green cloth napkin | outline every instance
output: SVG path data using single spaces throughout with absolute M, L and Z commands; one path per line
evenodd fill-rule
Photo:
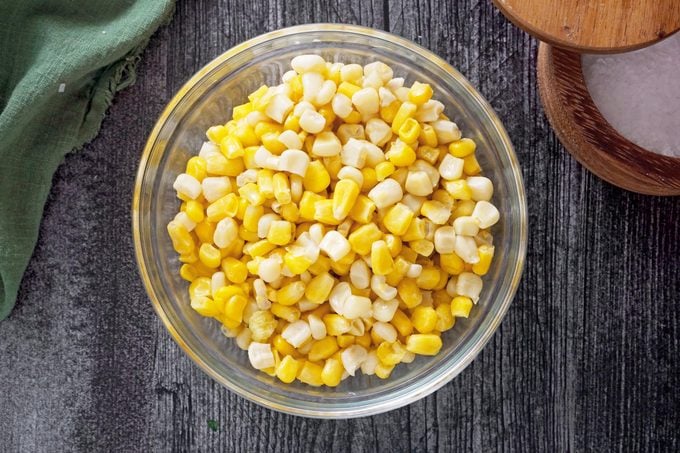
M 54 172 L 66 154 L 94 138 L 115 93 L 134 82 L 136 64 L 142 50 L 155 30 L 170 19 L 174 5 L 172 0 L 0 0 L 0 320 L 7 316 L 14 305 L 22 275 L 27 265 L 36 242 L 41 215 Z

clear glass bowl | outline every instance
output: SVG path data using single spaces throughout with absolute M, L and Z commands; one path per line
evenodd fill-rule
M 174 339 L 203 370 L 222 385 L 248 399 L 272 409 L 297 415 L 331 418 L 357 417 L 379 413 L 403 406 L 424 397 L 447 383 L 470 363 L 497 329 L 517 289 L 524 263 L 527 238 L 527 221 L 525 195 L 519 165 L 506 132 L 492 109 L 466 79 L 443 60 L 422 47 L 399 37 L 367 28 L 344 25 L 317 24 L 289 28 L 265 34 L 230 49 L 203 68 L 182 87 L 160 116 L 146 144 L 138 171 L 133 200 L 133 230 L 136 254 L 141 276 L 155 309 Z M 496 256 L 487 275 L 480 301 L 473 309 L 469 319 L 458 319 L 454 328 L 443 335 L 444 347 L 436 357 L 418 357 L 412 364 L 399 364 L 387 380 L 359 374 L 342 382 L 337 388 L 315 388 L 300 383 L 286 384 L 253 369 L 248 362 L 247 354 L 220 333 L 219 322 L 201 317 L 190 308 L 186 283 L 178 275 L 180 264 L 166 232 L 166 225 L 180 205 L 171 186 L 177 174 L 183 172 L 187 159 L 198 152 L 208 127 L 229 120 L 232 106 L 243 103 L 247 95 L 261 85 L 278 83 L 293 56 L 309 52 L 318 53 L 328 60 L 365 64 L 379 59 L 391 66 L 397 76 L 405 77 L 408 84 L 416 80 L 432 84 L 437 98 L 447 106 L 445 111 L 466 135 L 478 143 L 478 157 L 486 175 L 495 183 L 494 201 L 503 216 L 493 228 Z

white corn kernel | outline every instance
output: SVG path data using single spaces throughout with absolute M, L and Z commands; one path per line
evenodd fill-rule
M 372 311 L 373 313 L 373 317 L 376 321 L 388 323 L 392 320 L 400 302 L 396 299 L 384 300 L 380 298 L 373 303 Z
M 396 97 L 389 88 L 381 87 L 378 90 L 380 102 L 380 107 L 386 107 L 393 103 L 396 99 Z
M 254 157 L 254 162 L 258 167 L 268 169 L 277 170 L 279 165 L 279 156 L 275 156 L 268 150 L 264 146 L 260 146 L 256 151 Z
M 271 307 L 271 303 L 267 296 L 267 292 L 265 282 L 261 279 L 256 279 L 253 283 L 253 287 L 255 295 L 255 299 L 259 309 L 263 310 L 267 310 Z
M 350 285 L 346 282 L 340 282 L 333 288 L 329 296 L 329 302 L 331 307 L 335 313 L 342 315 L 344 314 L 345 304 L 347 300 L 352 294 Z
M 432 165 L 428 162 L 424 160 L 418 159 L 409 167 L 409 171 L 423 171 L 427 174 L 430 179 L 433 188 L 439 184 L 440 174 L 438 170 Z
M 316 96 L 315 101 L 316 105 L 322 106 L 330 102 L 333 98 L 336 92 L 337 87 L 335 83 L 331 80 L 325 80 L 321 86 Z
M 439 172 L 444 179 L 449 180 L 455 180 L 460 179 L 463 173 L 463 167 L 464 163 L 463 159 L 458 158 L 451 155 L 447 153 L 441 162 L 439 168 Z
M 281 154 L 279 158 L 279 165 L 278 170 L 285 171 L 304 177 L 310 162 L 310 158 L 307 153 L 298 149 L 288 149 Z
M 364 66 L 364 74 L 377 74 L 383 83 L 387 83 L 392 79 L 393 75 L 393 71 L 391 67 L 384 63 L 379 61 L 375 61 Z
M 457 277 L 456 290 L 457 294 L 468 297 L 476 304 L 478 302 L 480 293 L 483 285 L 482 279 L 476 274 L 468 272 L 463 272 Z
M 206 159 L 212 155 L 219 154 L 221 153 L 219 145 L 209 141 L 203 143 L 201 148 L 199 152 L 199 157 Z
M 403 87 L 404 83 L 404 78 L 399 77 L 397 78 L 393 78 L 387 82 L 386 82 L 385 86 L 389 89 L 394 92 L 397 89 Z
M 359 345 L 352 345 L 347 348 L 341 353 L 341 360 L 343 365 L 345 369 L 351 376 L 355 376 L 355 371 L 359 368 L 368 355 L 366 349 Z
M 410 89 L 406 87 L 402 86 L 392 90 L 395 95 L 400 102 L 408 102 L 409 100 L 408 96 Z
M 338 137 L 343 145 L 347 143 L 351 137 L 358 140 L 365 140 L 365 134 L 363 125 L 359 124 L 341 124 L 337 129 L 336 133 Z
M 306 322 L 302 320 L 298 320 L 286 326 L 281 333 L 281 336 L 291 345 L 296 348 L 300 346 L 308 340 L 312 336 L 310 327 Z
M 243 172 L 236 177 L 236 186 L 241 187 L 248 183 L 255 183 L 257 180 L 257 170 L 253 169 L 248 169 Z
M 315 309 L 319 307 L 319 305 L 304 298 L 297 302 L 298 309 L 302 312 L 310 311 Z M 302 278 L 301 279 L 301 281 L 305 281 Z M 306 283 L 310 280 L 308 280 L 304 282 Z M 311 327 L 311 320 L 310 322 L 310 329 Z
M 365 375 L 375 375 L 375 369 L 379 363 L 379 359 L 375 350 L 371 350 L 367 355 L 361 365 L 361 372 Z
M 245 122 L 250 126 L 253 127 L 257 124 L 264 121 L 268 121 L 270 119 L 265 114 L 257 110 L 251 112 L 247 114 L 245 118 Z
M 406 274 L 407 278 L 415 278 L 419 277 L 422 272 L 422 265 L 418 264 L 410 264 L 409 268 Z
M 480 230 L 480 231 L 474 238 L 479 247 L 479 245 L 488 245 L 490 246 L 493 245 L 493 236 L 489 232 L 484 230 Z
M 405 188 L 408 193 L 418 196 L 426 196 L 432 193 L 433 189 L 431 180 L 427 173 L 423 171 L 409 171 L 405 183 Z
M 444 105 L 440 102 L 435 100 L 429 100 L 419 107 L 415 115 L 415 119 L 421 123 L 428 122 L 432 122 L 438 120 L 444 109 Z
M 372 327 L 372 332 L 374 333 L 385 341 L 392 343 L 397 340 L 397 332 L 394 326 L 386 322 L 375 322 Z
M 412 363 L 415 359 L 416 355 L 412 352 L 410 351 L 406 351 L 403 356 L 401 362 L 402 363 L 407 363 L 405 364 Z
M 297 72 L 294 70 L 290 70 L 285 72 L 282 76 L 282 82 L 284 83 L 288 83 L 292 81 L 297 75 Z
M 315 315 L 309 315 L 308 318 L 309 327 L 311 332 L 311 336 L 316 340 L 324 339 L 327 335 L 327 330 L 325 325 L 321 319 Z
M 371 118 L 366 124 L 365 128 L 365 132 L 369 140 L 374 144 L 378 146 L 382 146 L 388 142 L 392 136 L 392 131 L 390 126 L 381 119 L 377 118 Z
M 340 154 L 342 149 L 342 144 L 336 135 L 332 132 L 328 131 L 324 131 L 317 135 L 312 146 L 312 154 L 322 157 L 328 157 Z
M 350 98 L 343 94 L 338 93 L 333 96 L 331 105 L 334 113 L 339 117 L 344 119 L 353 112 L 352 102 Z
M 364 140 L 358 140 L 351 137 L 343 147 L 342 145 L 341 156 L 341 160 L 344 165 L 350 166 L 361 169 L 365 166 L 367 149 Z
M 213 295 L 222 287 L 226 286 L 226 277 L 224 272 L 219 271 L 214 273 L 211 277 L 211 292 Z
M 438 144 L 447 144 L 453 141 L 459 140 L 461 137 L 461 133 L 457 125 L 451 121 L 445 120 L 438 120 L 431 123 L 430 124 L 433 128 L 437 136 Z
M 468 177 L 466 181 L 469 188 L 471 192 L 472 200 L 477 201 L 482 201 L 480 200 L 489 201 L 493 194 L 493 184 L 490 179 L 482 176 L 474 176 L 472 177 Z
M 178 212 L 174 218 L 174 221 L 184 226 L 189 232 L 194 230 L 196 223 L 190 219 L 186 212 L 180 211 L 182 212 Z
M 294 203 L 299 203 L 302 196 L 304 190 L 303 183 L 303 177 L 293 171 L 289 178 L 290 184 L 291 198 Z
M 388 178 L 383 181 L 375 185 L 369 192 L 367 196 L 373 201 L 378 209 L 386 208 L 395 204 L 403 198 L 403 192 L 399 183 L 392 178 Z M 429 185 L 429 178 L 428 183 Z
M 387 284 L 385 276 L 373 275 L 371 278 L 371 288 L 374 293 L 381 299 L 386 300 L 391 300 L 397 297 L 397 289 Z
M 275 221 L 280 221 L 281 217 L 278 215 L 272 213 L 268 213 L 261 216 L 258 220 L 258 229 L 257 234 L 260 239 L 266 238 L 272 223 Z
M 450 226 L 442 226 L 436 230 L 434 236 L 434 240 L 435 250 L 440 254 L 449 254 L 454 253 L 455 249 L 455 240 L 456 236 L 455 232 L 454 227 Z
M 299 120 L 299 124 L 301 128 L 305 131 L 309 133 L 316 134 L 322 131 L 325 126 L 326 121 L 324 117 L 317 112 L 310 110 L 305 110 L 302 114 Z
M 408 193 L 404 195 L 404 196 L 401 202 L 414 212 L 415 215 L 419 215 L 421 208 L 423 204 L 427 199 L 426 197 L 416 196 Z
M 474 236 L 478 234 L 479 230 L 479 221 L 475 217 L 469 216 L 462 216 L 454 219 L 453 226 L 455 231 L 457 235 Z
M 323 225 L 319 223 L 317 223 L 310 226 L 308 233 L 310 238 L 318 245 L 321 243 L 325 234 L 325 229 Z
M 202 189 L 201 183 L 197 179 L 190 175 L 185 173 L 182 173 L 177 176 L 173 184 L 173 188 L 180 194 L 193 200 L 199 197 L 201 193 Z
M 369 268 L 365 261 L 361 260 L 357 260 L 351 265 L 350 270 L 350 281 L 355 288 L 360 289 L 365 289 L 369 287 L 370 283 L 370 273 Z
M 381 148 L 372 143 L 368 141 L 364 141 L 364 147 L 366 151 L 366 165 L 373 167 L 380 163 L 386 161 L 384 153 Z
M 446 293 L 451 297 L 455 297 L 457 294 L 456 288 L 457 284 L 457 278 L 456 276 L 452 276 L 447 283 L 446 288 Z
M 258 267 L 258 274 L 262 280 L 268 283 L 272 283 L 281 277 L 281 264 L 275 257 L 271 257 L 265 259 L 261 261 Z
M 239 348 L 243 350 L 248 350 L 249 346 L 251 343 L 252 332 L 247 328 L 243 328 L 236 337 L 236 343 Z
M 455 253 L 465 262 L 470 264 L 474 264 L 479 262 L 479 257 L 476 243 L 472 237 L 457 235 L 455 241 Z
M 214 244 L 221 248 L 225 248 L 233 241 L 238 237 L 238 226 L 234 220 L 234 219 L 228 217 L 219 221 L 216 226 L 213 236 L 213 240 Z
M 474 209 L 473 208 L 472 217 L 474 217 L 479 221 L 479 225 L 481 229 L 485 229 L 490 227 L 499 221 L 500 215 L 497 208 L 492 204 L 487 201 L 482 200 L 477 202 Z
M 278 141 L 285 145 L 289 149 L 302 149 L 303 143 L 298 134 L 291 130 L 286 130 L 280 133 L 278 137 Z
M 365 317 L 371 317 L 371 312 L 372 304 L 370 299 L 366 297 L 352 295 L 347 298 L 345 302 L 343 312 L 343 316 L 349 319 L 355 319 Z
M 289 98 L 281 94 L 273 96 L 267 105 L 265 112 L 266 115 L 278 123 L 282 123 L 288 114 L 293 110 L 294 104 Z
M 383 86 L 383 82 L 379 74 L 375 73 L 368 73 L 370 74 L 365 74 L 362 80 L 362 88 L 372 88 L 377 90 Z
M 324 82 L 324 78 L 321 74 L 313 72 L 308 72 L 303 74 L 302 74 L 301 78 L 303 90 L 303 100 L 314 104 L 317 95 L 321 88 Z
M 299 101 L 295 106 L 293 111 L 293 115 L 299 118 L 301 117 L 304 112 L 304 111 L 309 110 L 316 112 L 316 108 L 312 103 L 305 101 Z
M 361 115 L 378 113 L 379 109 L 379 98 L 377 90 L 369 86 L 368 88 L 364 88 L 356 92 L 352 97 L 352 102 Z
M 225 337 L 230 338 L 236 338 L 240 332 L 242 328 L 240 326 L 234 329 L 232 329 L 224 325 L 223 324 L 220 328 L 221 332 Z
M 263 370 L 266 368 L 272 368 L 274 365 L 274 354 L 271 345 L 268 343 L 260 343 L 252 342 L 248 347 L 248 359 L 250 360 L 250 364 L 257 370 Z
M 321 73 L 325 72 L 326 68 L 326 62 L 321 56 L 313 54 L 305 54 L 303 55 L 299 55 L 295 57 L 291 60 L 291 67 L 299 74 L 311 72 Z
M 354 167 L 350 166 L 345 166 L 340 169 L 337 175 L 338 179 L 348 179 L 352 180 L 357 183 L 358 186 L 361 187 L 364 179 L 361 171 Z
M 355 82 L 363 77 L 363 67 L 358 64 L 346 64 L 341 68 L 340 72 L 341 80 L 349 82 Z
M 341 259 L 351 251 L 351 246 L 348 240 L 335 230 L 331 230 L 325 234 L 323 239 L 319 245 L 320 249 L 326 253 L 332 260 L 337 261 Z
M 349 328 L 348 334 L 357 337 L 364 335 L 366 328 L 366 327 L 364 323 L 361 319 L 354 319 L 351 323 L 350 330 Z

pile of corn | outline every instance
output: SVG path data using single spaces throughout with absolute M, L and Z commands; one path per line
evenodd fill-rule
M 493 183 L 480 175 L 474 141 L 462 137 L 458 127 L 443 114 L 444 105 L 433 99 L 431 85 L 415 82 L 408 88 L 385 63 L 357 64 L 329 63 L 316 54 L 295 57 L 280 86 L 263 86 L 248 96 L 249 102 L 234 108 L 232 120 L 207 130 L 208 140 L 173 185 L 183 204 L 167 229 L 182 263 L 179 274 L 188 281 L 191 306 L 201 315 L 220 321 L 223 333 L 247 351 L 252 366 L 288 383 L 296 380 L 315 386 L 337 386 L 343 378 L 358 372 L 387 379 L 396 364 L 413 362 L 415 355 L 436 355 L 442 347 L 441 333 L 454 327 L 455 317 L 467 317 L 482 288 L 481 276 L 487 273 L 495 250 L 488 229 L 499 220 L 499 212 L 491 203 Z

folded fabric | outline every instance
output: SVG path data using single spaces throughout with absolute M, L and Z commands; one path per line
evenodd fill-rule
M 170 19 L 174 5 L 172 0 L 113 1 L 109 0 L 1 0 L 0 8 L 0 320 L 8 316 L 15 302 L 20 282 L 35 245 L 41 216 L 54 172 L 66 154 L 94 138 L 107 108 L 116 92 L 130 85 L 135 79 L 135 67 L 141 52 L 156 29 Z

